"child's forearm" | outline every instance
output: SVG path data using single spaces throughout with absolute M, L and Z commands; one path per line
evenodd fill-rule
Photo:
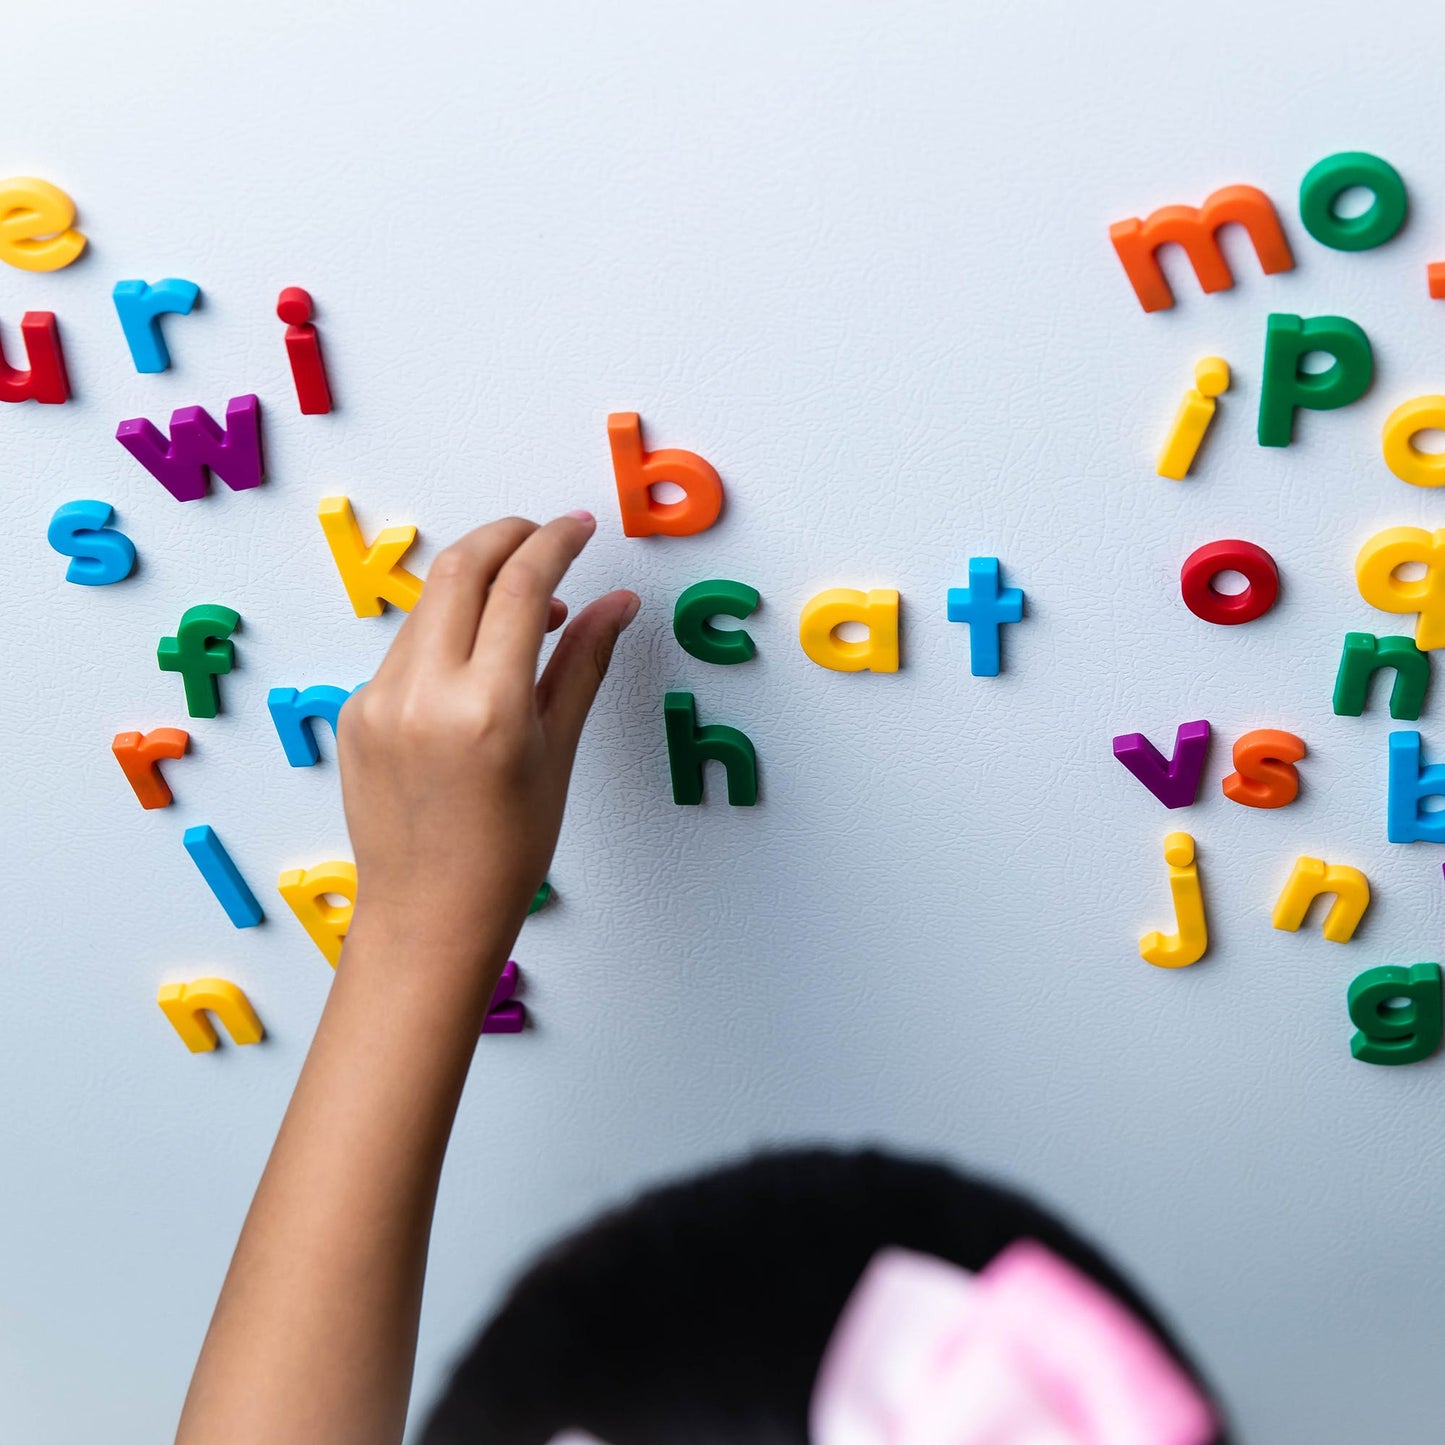
M 357 866 L 357 908 L 326 1009 L 240 1240 L 193 1379 L 177 1438 L 182 1445 L 393 1445 L 403 1435 L 429 1229 L 446 1142 L 486 1009 L 531 897 L 545 876 L 560 828 L 575 748 L 619 634 L 639 609 L 637 595 L 623 590 L 597 599 L 570 621 L 538 679 L 541 642 L 567 615 L 554 591 L 596 527 L 590 514 L 578 511 L 541 526 L 514 517 L 476 529 L 437 556 L 422 595 L 372 680 L 342 707 L 337 732 L 343 795 Z
M 312 1047 L 244 1228 L 192 1382 L 178 1436 L 179 1445 L 392 1445 L 401 1438 L 406 1415 L 430 1224 L 446 1144 L 476 1038 L 512 936 L 497 936 L 466 953 L 442 943 L 410 943 L 384 920 L 358 916 Z

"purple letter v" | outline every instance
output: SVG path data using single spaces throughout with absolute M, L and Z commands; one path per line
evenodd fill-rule
M 1206 720 L 1182 723 L 1177 731 L 1173 755 L 1167 762 L 1151 742 L 1141 733 L 1116 736 L 1113 741 L 1113 751 L 1117 759 L 1169 809 L 1189 806 L 1195 802 L 1204 767 L 1210 736 L 1210 725 Z

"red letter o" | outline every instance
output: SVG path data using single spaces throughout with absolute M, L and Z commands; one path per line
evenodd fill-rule
M 1244 540 L 1222 540 L 1201 546 L 1186 559 L 1181 572 L 1181 594 L 1190 611 L 1203 620 L 1220 625 L 1233 625 L 1251 622 L 1270 610 L 1277 598 L 1279 585 L 1277 568 L 1271 556 L 1261 547 Z M 1247 579 L 1248 586 L 1239 594 L 1223 594 L 1213 588 L 1212 581 L 1219 573 L 1230 570 L 1240 572 Z

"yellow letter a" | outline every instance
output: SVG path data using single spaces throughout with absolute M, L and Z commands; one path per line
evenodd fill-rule
M 801 614 L 799 633 L 801 646 L 808 657 L 823 668 L 845 672 L 869 671 L 884 673 L 897 672 L 899 665 L 898 621 L 899 593 L 891 589 L 877 589 L 866 592 L 836 587 L 820 593 L 806 603 Z M 869 629 L 866 641 L 847 641 L 835 636 L 836 628 L 847 623 L 861 623 Z

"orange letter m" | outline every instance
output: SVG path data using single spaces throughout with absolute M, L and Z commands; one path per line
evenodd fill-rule
M 1177 244 L 1186 252 L 1204 292 L 1211 293 L 1231 288 L 1235 279 L 1218 242 L 1217 231 L 1226 224 L 1239 224 L 1247 231 L 1265 275 L 1293 269 L 1293 257 L 1273 204 L 1266 194 L 1253 186 L 1235 185 L 1211 193 L 1202 207 L 1175 205 L 1157 209 L 1145 220 L 1133 218 L 1111 225 L 1110 238 L 1145 312 L 1171 308 L 1174 295 L 1156 257 L 1160 245 Z

